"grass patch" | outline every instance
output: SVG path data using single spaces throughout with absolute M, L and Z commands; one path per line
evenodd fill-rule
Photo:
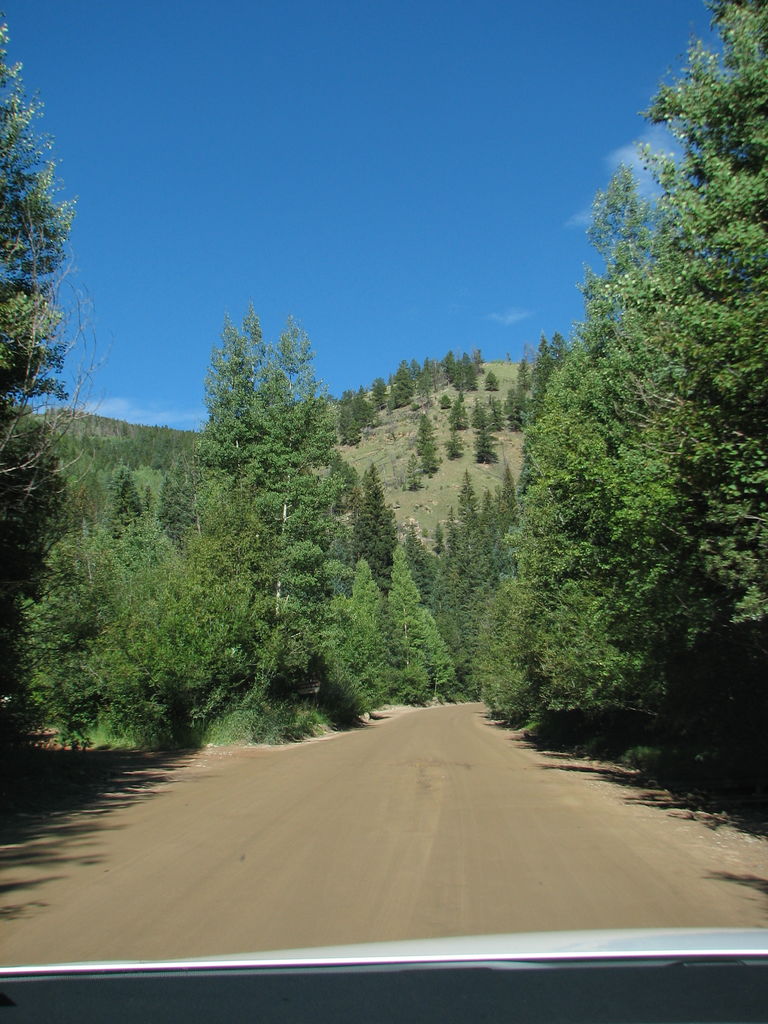
M 240 743 L 251 744 L 278 744 L 300 740 L 317 734 L 329 725 L 327 718 L 318 708 L 286 702 L 277 702 L 254 707 L 236 707 L 211 723 L 205 731 L 203 741 L 208 744 L 223 745 Z
M 449 386 L 432 395 L 414 410 L 409 406 L 389 412 L 383 409 L 379 414 L 379 426 L 365 431 L 359 446 L 340 448 L 343 458 L 361 474 L 372 464 L 376 465 L 384 488 L 386 501 L 391 505 L 400 526 L 412 519 L 417 520 L 425 537 L 433 537 L 438 522 L 445 522 L 451 507 L 457 508 L 458 496 L 466 471 L 479 495 L 486 489 L 492 490 L 502 482 L 505 465 L 510 467 L 514 477 L 518 478 L 522 464 L 523 434 L 504 430 L 496 434 L 498 461 L 490 466 L 476 463 L 474 457 L 474 432 L 471 428 L 461 433 L 465 449 L 460 459 L 448 460 L 444 446 L 449 436 L 448 411 L 440 408 L 440 399 L 444 394 L 453 400 L 458 392 Z M 422 413 L 428 414 L 435 429 L 436 442 L 442 462 L 433 477 L 422 477 L 423 487 L 415 491 L 408 490 L 406 484 L 408 459 L 415 451 L 419 420 Z M 470 414 L 476 397 L 485 405 L 491 395 L 503 403 L 508 389 L 516 381 L 517 365 L 501 361 L 483 364 L 486 371 L 492 369 L 499 381 L 499 392 L 490 393 L 484 390 L 484 376 L 479 377 L 478 391 L 465 393 L 465 400 Z

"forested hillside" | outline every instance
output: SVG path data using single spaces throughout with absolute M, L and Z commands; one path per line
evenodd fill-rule
M 183 467 L 191 474 L 194 459 L 195 439 L 193 432 L 154 426 L 139 426 L 122 421 L 93 415 L 84 415 L 73 420 L 65 434 L 58 441 L 57 452 L 62 469 L 70 484 L 71 493 L 78 496 L 83 512 L 94 522 L 108 514 L 110 485 L 118 468 L 123 467 L 131 471 L 133 483 L 146 502 L 150 504 L 157 500 L 166 480 L 179 474 Z
M 530 397 L 531 371 L 526 361 L 484 363 L 479 350 L 472 354 L 448 352 L 443 358 L 401 364 L 387 379 L 379 378 L 369 387 L 343 394 L 337 406 L 341 458 L 360 474 L 374 464 L 400 526 L 416 522 L 423 537 L 432 545 L 438 524 L 445 526 L 451 507 L 455 508 L 466 473 L 479 494 L 501 484 L 508 469 L 516 480 L 522 466 L 523 411 Z
M 410 362 L 338 399 L 327 397 L 315 378 L 309 337 L 290 319 L 277 339 L 264 339 L 257 313 L 249 307 L 240 327 L 226 318 L 204 385 L 208 418 L 199 435 L 88 418 L 62 439 L 36 411 L 40 394 L 61 396 L 54 281 L 68 211 L 56 205 L 29 125 L 0 139 L 6 160 L 22 167 L 17 203 L 30 204 L 52 241 L 47 277 L 6 259 L 2 288 L 3 552 L 8 567 L 0 605 L 6 659 L 2 707 L 6 740 L 46 727 L 72 746 L 114 740 L 151 745 L 224 740 L 267 740 L 304 735 L 323 721 L 350 722 L 387 701 L 458 700 L 479 697 L 503 720 L 623 748 L 651 767 L 673 747 L 707 773 L 762 774 L 768 713 L 768 337 L 767 7 L 758 0 L 722 0 L 712 6 L 723 39 L 721 55 L 695 46 L 679 79 L 660 88 L 647 117 L 671 130 L 681 155 L 645 154 L 659 193 L 649 200 L 625 166 L 595 200 L 591 233 L 600 267 L 584 280 L 585 318 L 568 337 L 543 338 L 528 362 L 484 362 L 479 351 Z
M 359 477 L 372 464 L 376 466 L 387 503 L 391 505 L 401 532 L 413 521 L 422 536 L 433 544 L 437 524 L 445 525 L 451 509 L 456 507 L 466 473 L 479 494 L 501 485 L 508 469 L 516 480 L 522 466 L 523 414 L 531 394 L 531 367 L 525 362 L 484 363 L 478 351 L 471 357 L 450 352 L 441 360 L 412 361 L 372 385 L 330 400 L 341 460 Z M 119 469 L 130 469 L 133 482 L 143 501 L 150 505 L 168 497 L 164 486 L 180 476 L 196 477 L 196 437 L 195 432 L 139 425 L 87 414 L 75 419 L 57 446 L 62 467 L 84 511 L 94 521 L 108 516 L 111 481 Z M 452 371 L 453 362 L 473 365 L 466 382 Z M 425 372 L 429 374 L 429 386 L 422 385 Z

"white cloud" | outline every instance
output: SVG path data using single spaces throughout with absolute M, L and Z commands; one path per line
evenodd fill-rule
M 585 207 L 568 218 L 564 226 L 567 228 L 577 228 L 588 227 L 592 219 L 592 212 L 591 207 Z
M 517 308 L 509 308 L 500 313 L 493 313 L 487 314 L 486 319 L 490 320 L 505 326 L 511 326 L 531 316 L 533 314 L 529 311 Z
M 674 156 L 679 154 L 679 149 L 673 137 L 663 125 L 651 125 L 637 141 L 622 146 L 611 152 L 606 158 L 606 162 L 612 174 L 623 164 L 631 169 L 637 180 L 640 195 L 647 199 L 655 199 L 660 191 L 658 184 L 646 166 L 641 151 L 642 147 L 649 147 L 652 152 Z
M 621 164 L 630 168 L 637 181 L 640 196 L 649 200 L 655 200 L 660 194 L 659 186 L 645 164 L 641 149 L 646 146 L 653 152 L 675 157 L 679 155 L 680 151 L 675 139 L 663 125 L 651 125 L 636 141 L 628 143 L 613 150 L 606 156 L 605 162 L 612 176 Z M 565 228 L 587 228 L 592 222 L 592 206 L 587 206 L 576 212 L 564 222 Z
M 123 420 L 134 424 L 168 426 L 178 429 L 195 429 L 205 420 L 205 412 L 202 408 L 190 409 L 182 409 L 148 405 L 143 405 L 130 399 L 114 397 L 95 402 L 88 403 L 87 411 L 100 416 Z

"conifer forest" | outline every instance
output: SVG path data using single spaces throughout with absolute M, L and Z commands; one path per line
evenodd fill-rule
M 336 398 L 316 379 L 310 338 L 293 319 L 276 338 L 264 337 L 257 311 L 244 302 L 242 323 L 225 319 L 203 382 L 207 420 L 198 433 L 134 425 L 83 414 L 62 373 L 73 328 L 57 297 L 73 211 L 60 197 L 36 116 L 17 70 L 0 54 L 0 649 L 0 741 L 6 749 L 52 737 L 69 748 L 116 743 L 150 746 L 295 740 L 328 726 L 349 726 L 387 703 L 480 700 L 502 721 L 661 771 L 665 757 L 689 758 L 704 774 L 765 775 L 768 690 L 768 6 L 764 0 L 717 0 L 710 4 L 721 41 L 717 53 L 695 44 L 681 72 L 650 99 L 646 119 L 671 130 L 677 153 L 643 152 L 658 188 L 650 199 L 624 165 L 594 200 L 590 236 L 596 258 L 583 280 L 583 321 L 541 341 L 522 361 L 485 361 L 478 351 L 423 354 Z M 397 511 L 442 494 L 434 519 Z M 364 456 L 366 438 L 398 456 Z

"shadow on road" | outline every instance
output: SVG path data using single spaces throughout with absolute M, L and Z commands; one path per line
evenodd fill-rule
M 24 894 L 62 876 L 66 864 L 98 864 L 102 860 L 97 850 L 97 833 L 120 828 L 107 820 L 111 812 L 121 807 L 151 798 L 164 786 L 172 782 L 176 771 L 188 764 L 194 755 L 192 751 L 151 752 L 133 751 L 74 751 L 50 749 L 34 749 L 7 755 L 0 763 L 2 786 L 0 790 L 0 873 L 23 870 L 30 875 L 0 884 L 0 920 L 19 918 L 29 909 L 45 906 L 41 900 L 14 901 L 14 895 Z
M 619 765 L 580 757 L 574 753 L 547 749 L 523 733 L 514 733 L 511 740 L 514 744 L 534 751 L 548 759 L 541 766 L 543 770 L 574 772 L 608 781 L 628 791 L 625 797 L 627 803 L 665 810 L 673 816 L 698 821 L 713 830 L 726 825 L 755 837 L 768 838 L 768 797 L 755 795 L 681 788 L 663 788 L 639 771 Z M 489 720 L 494 727 L 500 725 Z
M 710 873 L 709 877 L 715 880 L 730 882 L 753 889 L 764 896 L 768 896 L 768 879 L 753 875 L 739 875 L 727 872 L 721 872 L 720 871 Z

